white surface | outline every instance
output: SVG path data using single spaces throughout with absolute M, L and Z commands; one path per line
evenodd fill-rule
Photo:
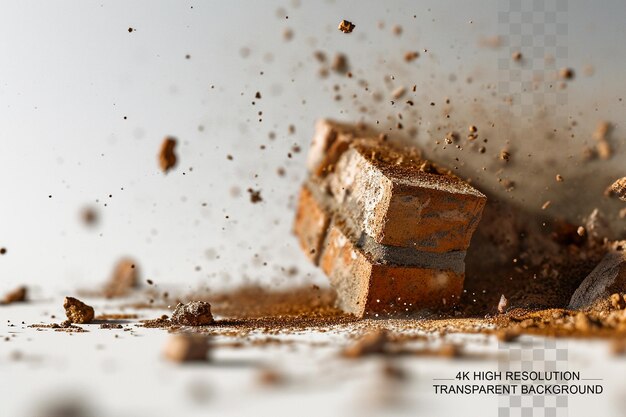
M 79 401 L 98 417 L 139 417 L 220 415 L 333 416 L 385 415 L 434 416 L 464 415 L 470 417 L 497 416 L 498 397 L 487 395 L 434 395 L 433 378 L 452 378 L 459 371 L 498 370 L 498 356 L 509 351 L 500 349 L 494 338 L 478 335 L 450 335 L 446 340 L 450 342 L 464 341 L 469 358 L 451 359 L 414 356 L 392 358 L 392 363 L 406 371 L 410 379 L 399 382 L 386 380 L 382 375 L 383 357 L 371 357 L 353 361 L 340 358 L 337 353 L 349 343 L 346 330 L 341 326 L 327 333 L 309 331 L 276 336 L 296 343 L 236 349 L 224 347 L 215 349 L 212 361 L 201 364 L 173 364 L 164 360 L 161 353 L 168 334 L 165 330 L 139 328 L 130 323 L 133 332 L 99 329 L 99 325 L 83 325 L 90 332 L 72 334 L 46 329 L 39 331 L 25 326 L 34 323 L 60 322 L 64 318 L 59 300 L 3 307 L 3 320 L 0 324 L 0 405 L 3 416 L 26 417 L 49 417 L 35 412 L 44 405 L 69 397 Z M 599 397 L 569 396 L 569 417 L 595 415 L 622 416 L 624 387 L 622 382 L 626 360 L 609 356 L 606 342 L 559 340 L 557 346 L 569 349 L 569 361 L 565 370 L 580 371 L 584 378 L 601 378 L 606 391 Z M 263 386 L 258 383 L 259 373 L 265 367 L 275 370 L 287 378 L 287 383 L 279 386 Z M 97 312 L 120 312 L 109 302 L 91 300 Z M 142 318 L 157 318 L 163 312 L 156 310 L 140 310 Z M 13 352 L 21 352 L 21 360 L 11 359 Z M 314 346 L 312 342 L 332 342 L 327 346 Z M 194 392 L 203 394 L 204 400 L 195 400 Z M 219 337 L 216 342 L 238 340 Z M 260 331 L 251 337 L 266 337 Z M 50 320 L 50 314 L 56 315 L 57 320 Z M 9 328 L 7 320 L 17 326 Z

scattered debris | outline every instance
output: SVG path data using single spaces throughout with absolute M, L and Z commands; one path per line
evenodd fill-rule
M 176 324 L 188 326 L 201 326 L 213 324 L 214 320 L 211 311 L 211 307 L 208 302 L 200 301 L 193 301 L 185 304 L 179 303 L 173 312 L 171 321 Z
M 71 297 L 66 297 L 63 306 L 65 310 L 66 315 L 70 323 L 82 324 L 86 324 L 92 321 L 94 317 L 94 309 L 75 298 Z

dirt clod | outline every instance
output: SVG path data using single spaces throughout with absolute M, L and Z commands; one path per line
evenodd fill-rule
M 159 154 L 159 163 L 161 170 L 165 173 L 174 168 L 177 162 L 177 157 L 175 153 L 175 149 L 177 142 L 176 138 L 171 137 L 167 137 L 163 140 Z

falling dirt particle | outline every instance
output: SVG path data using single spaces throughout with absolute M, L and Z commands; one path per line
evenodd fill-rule
M 476 133 L 478 129 L 477 128 L 475 125 L 470 125 L 468 128 L 469 132 L 474 133 Z
M 399 36 L 402 34 L 403 30 L 402 26 L 398 25 L 394 25 L 392 28 L 392 32 L 395 36 Z
M 151 279 L 147 279 L 146 281 L 148 285 L 153 285 L 153 281 Z
M 415 51 L 409 51 L 404 54 L 404 60 L 407 62 L 411 62 L 415 60 L 420 56 L 419 52 Z
M 132 33 L 135 29 L 131 27 L 129 27 L 128 30 L 129 33 Z
M 171 321 L 176 324 L 188 326 L 202 326 L 212 324 L 214 321 L 211 311 L 211 307 L 208 302 L 198 301 L 193 301 L 185 304 L 179 303 L 176 307 L 172 315 Z
M 523 57 L 521 52 L 517 51 L 512 54 L 512 59 L 517 62 L 521 61 Z
M 27 295 L 27 287 L 21 286 L 6 294 L 0 301 L 0 305 L 9 304 L 17 302 L 22 302 L 26 301 Z
M 620 219 L 626 219 L 626 208 L 619 210 L 619 214 L 618 214 Z
M 190 59 L 191 57 L 191 55 L 190 54 L 186 54 L 185 57 L 185 59 Z
M 66 297 L 63 306 L 65 310 L 66 315 L 68 319 L 71 323 L 84 324 L 88 323 L 92 321 L 94 317 L 94 309 L 77 299 L 72 297 Z
M 511 155 L 508 151 L 504 150 L 503 149 L 500 153 L 500 159 L 508 162 L 510 160 L 511 156 Z
M 505 312 L 508 306 L 508 299 L 504 296 L 506 295 L 502 294 L 499 301 L 497 308 L 498 312 L 502 314 L 503 313 Z
M 210 335 L 181 333 L 170 336 L 166 343 L 164 350 L 164 354 L 165 358 L 173 362 L 206 361 L 211 348 L 210 341 Z
M 257 99 L 261 99 L 262 98 L 261 93 L 257 91 L 255 95 L 256 100 Z
M 177 162 L 177 157 L 174 150 L 178 141 L 172 137 L 166 137 L 162 143 L 159 155 L 159 162 L 161 170 L 166 174 L 170 169 L 174 168 Z
M 598 155 L 600 159 L 605 160 L 609 160 L 612 156 L 612 150 L 610 144 L 605 140 L 600 140 L 596 145 L 596 150 Z
M 98 213 L 95 208 L 91 207 L 85 207 L 80 211 L 80 216 L 82 223 L 86 226 L 92 227 L 98 223 Z
M 546 210 L 551 205 L 551 201 L 549 200 L 545 202 L 541 207 L 542 210 Z
M 248 188 L 247 191 L 250 195 L 250 201 L 253 203 L 258 203 L 263 201 L 261 194 L 261 190 L 253 190 L 252 188 Z
M 286 41 L 290 41 L 293 39 L 294 35 L 294 33 L 292 29 L 290 28 L 286 28 L 283 32 L 283 39 Z
M 621 201 L 626 201 L 626 177 L 622 177 L 614 182 L 610 187 L 611 192 L 618 197 Z
M 339 24 L 337 29 L 344 33 L 350 33 L 354 30 L 355 26 L 352 22 L 346 20 L 342 20 Z
M 337 53 L 334 58 L 331 67 L 332 70 L 338 73 L 343 74 L 347 73 L 349 69 L 348 59 L 346 55 L 341 53 Z
M 562 79 L 568 80 L 572 80 L 575 76 L 575 73 L 573 69 L 571 68 L 563 68 L 559 70 L 559 77 Z
M 327 60 L 326 54 L 322 51 L 321 51 L 318 50 L 313 53 L 314 58 L 319 62 L 322 63 L 326 62 L 326 58 Z
M 586 230 L 585 229 L 583 226 L 579 226 L 577 229 L 577 234 L 582 237 L 583 236 L 586 234 Z
M 274 386 L 284 384 L 285 380 L 284 376 L 276 370 L 265 368 L 260 371 L 257 377 L 257 380 L 260 385 L 267 386 Z
M 559 174 L 557 174 L 556 177 L 556 181 L 559 182 L 563 182 L 564 180 L 564 178 Z
M 5 247 L 1 247 L 3 248 L 0 248 L 0 255 L 5 255 L 7 253 L 7 249 Z

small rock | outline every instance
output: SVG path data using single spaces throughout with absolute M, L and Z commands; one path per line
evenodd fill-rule
M 179 303 L 175 309 L 172 315 L 171 321 L 176 324 L 190 326 L 200 326 L 212 324 L 214 321 L 211 311 L 211 307 L 208 302 L 198 301 L 194 301 L 185 304 Z
M 168 339 L 164 349 L 164 356 L 169 360 L 175 362 L 202 361 L 206 361 L 211 348 L 209 335 L 195 334 L 181 333 L 173 335 Z
M 568 308 L 573 309 L 586 309 L 594 307 L 599 302 L 607 301 L 612 294 L 626 292 L 626 251 L 620 251 L 612 248 L 604 257 L 601 261 L 588 276 L 584 279 L 571 298 Z M 615 245 L 616 249 L 620 245 Z
M 88 323 L 92 321 L 94 317 L 94 309 L 75 298 L 71 297 L 66 297 L 64 301 L 64 307 L 66 315 L 68 319 L 71 323 L 84 324 Z

